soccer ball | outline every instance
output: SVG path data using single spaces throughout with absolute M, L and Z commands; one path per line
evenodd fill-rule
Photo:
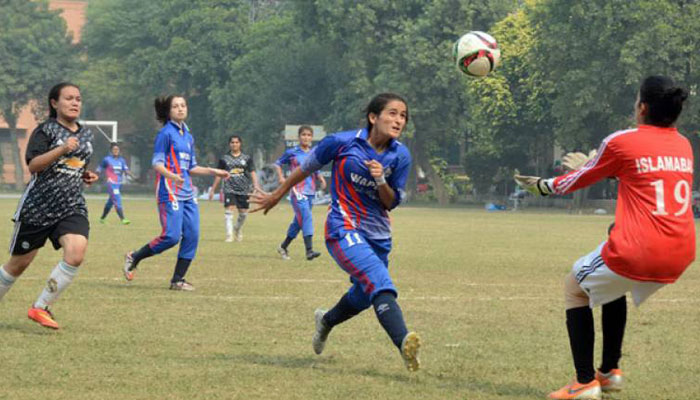
M 471 31 L 456 41 L 453 47 L 453 60 L 460 71 L 472 77 L 484 77 L 494 70 L 500 61 L 500 50 L 496 41 L 492 36 L 486 33 L 478 31 Z

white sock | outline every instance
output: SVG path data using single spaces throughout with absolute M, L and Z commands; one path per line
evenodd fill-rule
M 45 308 L 54 303 L 62 292 L 64 290 L 70 285 L 78 270 L 78 267 L 74 267 L 69 265 L 63 261 L 60 261 L 52 271 L 48 280 L 46 288 L 42 292 L 34 304 L 34 307 Z
M 4 296 L 10 289 L 16 280 L 17 279 L 5 271 L 4 266 L 0 266 L 0 301 Z
M 240 231 L 247 217 L 247 213 L 239 213 L 236 224 L 234 228 L 236 231 Z
M 233 212 L 227 211 L 225 212 L 226 230 L 226 231 L 228 235 L 232 235 L 233 233 Z

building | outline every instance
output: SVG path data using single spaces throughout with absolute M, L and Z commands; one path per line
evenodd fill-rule
M 9 125 L 0 117 L 0 160 L 2 160 L 2 164 L 0 172 L 0 182 L 15 184 L 14 145 L 19 146 L 20 152 L 21 162 L 24 168 L 24 180 L 28 181 L 30 174 L 24 162 L 24 156 L 29 136 L 38 124 L 38 122 L 31 111 L 31 105 L 28 105 L 22 110 L 18 119 L 17 126 L 18 131 L 16 144 L 11 142 L 10 135 Z M 53 0 L 49 0 L 49 9 L 54 10 L 61 10 L 61 15 L 66 21 L 67 25 L 67 29 L 73 36 L 73 42 L 77 44 L 80 40 L 82 28 L 86 21 L 87 1 Z M 43 98 L 39 101 L 45 101 Z

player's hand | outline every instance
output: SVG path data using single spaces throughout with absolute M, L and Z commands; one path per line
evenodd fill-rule
M 213 200 L 214 194 L 213 195 L 213 190 L 210 189 L 208 192 L 208 200 Z
M 99 179 L 99 175 L 98 175 L 91 171 L 87 170 L 82 174 L 82 179 L 85 184 L 89 186 L 93 183 L 97 181 Z
M 259 206 L 249 211 L 252 213 L 262 210 L 265 215 L 279 202 L 282 197 L 282 194 L 279 194 L 277 190 L 275 192 L 269 193 L 263 191 L 255 192 L 251 195 L 249 201 L 258 205 Z
M 539 177 L 533 176 L 524 176 L 516 174 L 514 177 L 515 182 L 525 190 L 535 195 L 542 196 L 546 196 L 553 193 L 553 189 L 549 185 L 547 181 Z
M 384 175 L 384 170 L 382 164 L 375 160 L 371 160 L 369 161 L 365 161 L 365 165 L 367 166 L 372 177 L 377 178 L 378 178 Z
M 570 171 L 578 170 L 582 168 L 587 162 L 594 158 L 597 154 L 597 150 L 593 149 L 587 155 L 581 152 L 572 152 L 568 153 L 562 157 L 562 166 L 566 169 Z
M 184 184 L 185 180 L 185 179 L 180 176 L 181 175 L 174 174 L 173 175 L 170 179 L 174 181 L 175 183 L 180 185 Z
M 214 175 L 223 179 L 228 179 L 230 178 L 230 174 L 229 171 L 224 170 L 215 168 L 212 168 Z
M 65 154 L 74 151 L 79 147 L 79 141 L 77 137 L 71 136 L 66 140 L 62 146 L 64 155 Z
M 278 178 L 278 182 L 280 186 L 284 184 L 285 180 L 285 178 Z
M 327 186 L 326 182 L 325 180 L 321 180 L 320 184 L 320 188 L 321 190 L 325 190 Z

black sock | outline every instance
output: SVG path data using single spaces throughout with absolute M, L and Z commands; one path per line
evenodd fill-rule
M 603 351 L 602 362 L 600 369 L 601 373 L 608 373 L 611 369 L 615 369 L 619 368 L 619 363 L 627 316 L 627 308 L 626 297 L 622 296 L 616 300 L 602 306 Z
M 289 245 L 294 239 L 294 238 L 287 236 L 284 240 L 281 245 L 282 248 L 286 250 Z
M 372 302 L 378 319 L 380 323 L 390 337 L 394 344 L 400 349 L 402 342 L 408 331 L 405 324 L 401 310 L 397 302 L 394 294 L 390 292 L 382 292 L 376 296 Z
M 152 256 L 155 255 L 155 254 L 148 244 L 146 244 L 141 248 L 137 251 L 133 252 L 132 257 L 133 260 L 132 269 L 136 267 L 141 260 Z
M 115 209 L 120 219 L 124 220 L 124 216 L 122 208 L 116 207 L 115 208 Z
M 112 206 L 109 204 L 105 204 L 105 206 L 103 210 L 103 215 L 102 213 L 101 219 L 105 219 L 108 214 L 110 211 Z
M 590 306 L 584 306 L 566 310 L 566 321 L 570 342 L 571 349 L 578 382 L 582 384 L 588 383 L 594 379 L 595 373 L 593 365 L 595 335 L 594 330 L 593 314 Z
M 192 260 L 188 259 L 178 258 L 172 279 L 171 278 L 171 283 L 175 283 L 184 280 L 184 276 L 185 276 L 190 265 Z
M 363 309 L 357 309 L 350 301 L 346 292 L 341 298 L 335 306 L 324 315 L 323 321 L 328 328 L 332 328 L 337 325 L 355 316 L 360 313 Z
M 313 236 L 311 235 L 307 235 L 309 236 L 303 236 L 303 238 L 307 254 L 308 253 L 312 251 L 313 251 Z

